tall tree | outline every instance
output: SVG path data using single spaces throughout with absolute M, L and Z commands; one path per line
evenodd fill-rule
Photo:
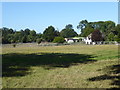
M 77 27 L 77 29 L 80 29 L 82 34 L 84 29 L 88 24 L 88 21 L 87 20 L 83 20 L 81 21 L 80 21 Z
M 23 43 L 27 43 L 28 41 L 28 39 L 26 35 L 24 37 L 23 35 L 22 41 Z
M 83 34 L 82 32 L 81 36 L 86 37 L 94 31 L 95 30 L 91 27 L 89 26 L 85 28 Z
M 60 33 L 60 37 L 61 36 L 65 38 L 72 37 L 79 35 L 73 30 L 75 29 L 72 29 L 72 25 L 69 24 L 65 26 L 65 30 L 64 28 Z
M 36 36 L 36 32 L 37 31 L 33 30 L 31 31 L 30 32 L 31 37 L 32 36 Z
M 69 24 L 65 26 L 65 29 L 73 29 L 73 25 L 71 24 Z
M 110 32 L 107 37 L 107 40 L 110 41 L 114 41 L 114 37 L 115 35 L 111 32 Z
M 52 42 L 56 35 L 56 31 L 54 27 L 53 26 L 49 26 L 48 29 L 47 27 L 43 33 L 43 39 L 44 39 L 49 42 Z
M 28 28 L 24 30 L 25 35 L 29 35 L 30 33 L 30 28 L 29 30 Z
M 94 31 L 94 30 L 100 30 L 102 32 L 102 34 L 104 34 L 105 38 L 106 41 L 108 39 L 108 36 L 110 32 L 113 32 L 115 27 L 115 23 L 113 21 L 98 21 L 98 22 L 88 22 L 87 20 L 83 20 L 79 23 L 79 25 L 77 26 L 78 29 L 80 28 L 81 29 L 81 36 L 83 36 L 86 37 L 89 33 L 91 33 L 92 31 Z M 92 28 L 94 28 L 92 29 Z M 93 30 L 93 29 L 95 29 Z

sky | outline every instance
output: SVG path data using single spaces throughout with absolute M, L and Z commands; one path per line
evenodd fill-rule
M 116 22 L 114 23 L 118 23 L 118 3 L 116 2 L 3 2 L 2 5 L 2 25 L 3 27 L 12 28 L 15 30 L 20 31 L 18 30 L 29 28 L 30 30 L 34 30 L 38 33 L 43 33 L 43 32 L 47 27 L 52 25 L 53 26 L 58 30 L 60 31 L 68 24 L 72 24 L 75 31 L 79 34 L 80 32 L 81 31 L 76 28 L 80 21 L 85 19 L 89 21 L 89 22 L 100 21 L 106 21 L 110 20 Z

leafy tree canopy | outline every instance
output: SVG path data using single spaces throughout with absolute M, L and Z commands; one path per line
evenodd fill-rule
M 49 42 L 52 42 L 54 40 L 55 36 L 57 36 L 58 33 L 53 26 L 49 26 L 48 29 L 47 27 L 43 33 L 43 39 Z
M 65 38 L 77 36 L 78 34 L 73 30 L 75 29 L 72 29 L 73 26 L 69 24 L 67 25 L 66 25 L 65 29 L 64 29 L 60 32 L 60 36 Z
M 108 36 L 110 32 L 114 32 L 115 33 L 114 27 L 115 29 L 115 23 L 112 21 L 105 21 L 91 22 L 86 21 L 88 20 L 83 20 L 81 21 L 80 21 L 79 25 L 76 27 L 81 30 L 81 35 L 79 36 L 84 36 L 85 37 L 91 33 L 95 30 L 99 30 L 103 33 L 101 34 L 104 34 L 105 37 L 104 37 L 106 41 L 108 38 Z

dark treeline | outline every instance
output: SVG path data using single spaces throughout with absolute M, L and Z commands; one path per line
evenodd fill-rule
M 43 41 L 52 42 L 62 42 L 60 43 L 64 42 L 63 38 L 78 36 L 78 35 L 74 30 L 72 25 L 71 24 L 67 24 L 69 25 L 65 25 L 67 26 L 60 32 L 56 30 L 55 29 L 53 26 L 50 26 L 44 30 L 43 34 L 39 33 L 38 35 L 35 30 L 25 29 L 26 30 L 15 31 L 15 30 L 4 27 L 0 29 L 1 32 L 2 30 L 2 42 L 3 44 L 14 43 L 22 43 L 35 42 L 40 43 L 41 41 L 45 42 Z M 59 41 L 60 39 L 62 41 Z M 58 38 L 59 40 L 57 40 Z
M 40 43 L 41 41 L 54 42 L 56 41 L 57 43 L 57 39 L 59 39 L 58 42 L 62 42 L 64 41 L 63 38 L 68 38 L 77 36 L 84 37 L 88 36 L 90 34 L 96 30 L 99 30 L 104 36 L 104 40 L 107 41 L 118 41 L 116 42 L 120 41 L 120 25 L 114 25 L 116 24 L 112 21 L 105 21 L 91 22 L 86 21 L 88 20 L 83 20 L 81 21 L 80 21 L 77 27 L 81 32 L 82 33 L 78 35 L 74 30 L 73 27 L 73 25 L 71 24 L 66 25 L 64 29 L 63 29 L 59 32 L 58 30 L 54 30 L 56 29 L 52 26 L 48 26 L 48 29 L 47 27 L 41 35 L 41 33 L 37 34 L 35 30 L 31 30 L 27 28 L 28 29 L 17 31 L 13 30 L 12 28 L 8 28 L 4 27 L 0 29 L 0 33 L 2 30 L 2 42 L 3 44 L 12 43 L 18 43 L 22 42 L 20 43 L 36 42 Z M 60 40 L 62 41 L 59 41 Z
M 36 34 L 36 31 L 27 29 L 18 31 L 14 31 L 13 29 L 6 28 L 4 27 L 0 30 L 2 30 L 2 42 L 3 44 L 12 43 L 17 43 L 21 42 L 24 43 L 31 42 L 35 42 L 37 38 L 41 38 L 41 34 Z

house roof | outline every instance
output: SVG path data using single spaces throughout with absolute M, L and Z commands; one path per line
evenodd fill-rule
M 91 38 L 92 34 L 91 32 L 87 37 Z
M 73 37 L 73 39 L 83 39 L 85 37 Z

